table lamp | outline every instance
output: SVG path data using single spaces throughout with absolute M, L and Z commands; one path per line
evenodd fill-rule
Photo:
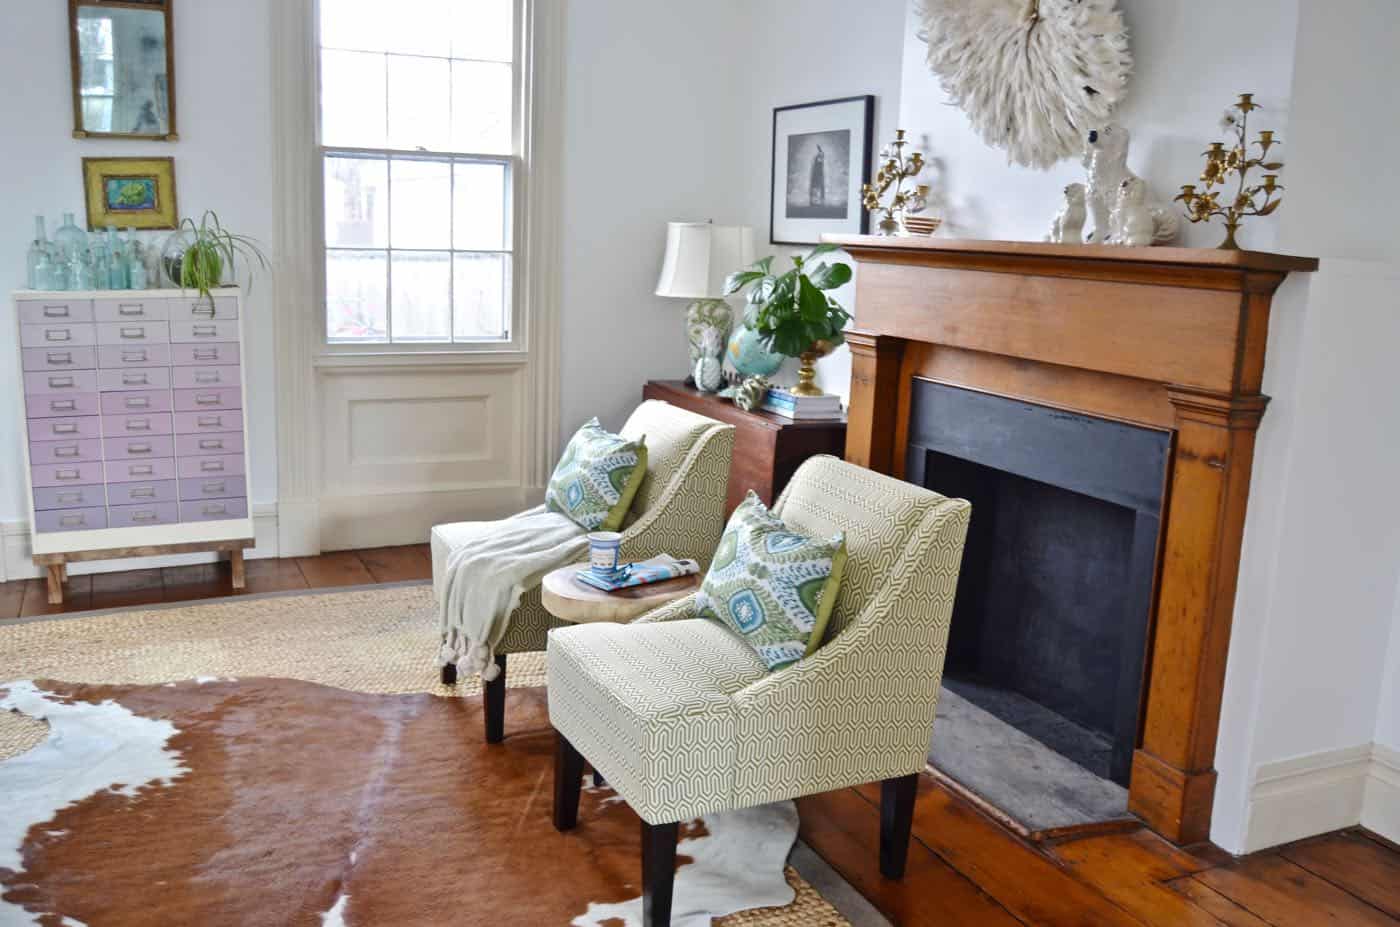
M 686 332 L 689 349 L 689 372 L 693 375 L 697 364 L 703 357 L 712 357 L 717 364 L 721 361 L 733 318 L 732 310 L 724 298 L 723 284 L 728 275 L 749 265 L 753 260 L 753 232 L 748 226 L 718 226 L 711 223 L 670 222 L 668 228 L 665 258 L 655 292 L 657 296 L 691 299 L 686 315 Z M 719 387 L 711 383 L 696 382 L 697 387 L 712 392 Z

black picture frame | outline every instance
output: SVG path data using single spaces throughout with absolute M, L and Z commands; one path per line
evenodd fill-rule
M 869 234 L 870 220 L 859 195 L 861 186 L 870 181 L 872 170 L 875 96 L 867 94 L 778 107 L 773 110 L 770 162 L 770 243 L 777 245 L 819 244 L 822 233 Z M 832 139 L 839 145 L 847 132 L 843 169 L 847 180 L 844 195 L 845 215 L 837 217 L 838 205 L 826 203 L 827 182 L 822 139 Z M 811 185 L 808 204 L 793 202 L 794 169 L 807 162 Z M 794 138 L 819 149 L 815 158 L 804 161 L 801 152 L 794 150 Z M 822 109 L 830 110 L 831 123 L 822 121 Z M 821 202 L 817 202 L 817 175 L 820 170 Z

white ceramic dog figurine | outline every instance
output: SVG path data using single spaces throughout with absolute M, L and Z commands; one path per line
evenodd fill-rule
M 1086 221 L 1085 186 L 1081 183 L 1071 183 L 1064 188 L 1065 203 L 1053 221 L 1050 233 L 1046 240 L 1055 243 L 1083 244 L 1083 228 Z
M 1149 246 L 1153 244 L 1155 233 L 1154 218 L 1146 200 L 1146 183 L 1140 177 L 1128 176 L 1120 185 L 1118 197 L 1111 219 L 1112 235 L 1109 243 L 1128 246 Z
M 1089 131 L 1082 163 L 1088 172 L 1086 203 L 1094 224 L 1093 231 L 1085 240 L 1095 243 L 1112 243 L 1112 214 L 1118 200 L 1119 191 L 1124 181 L 1130 178 L 1141 179 L 1127 168 L 1126 162 L 1131 135 L 1127 130 L 1119 126 L 1110 126 L 1102 129 Z M 1163 244 L 1175 238 L 1179 225 L 1176 213 L 1147 196 L 1144 187 L 1143 198 L 1153 220 L 1152 243 Z

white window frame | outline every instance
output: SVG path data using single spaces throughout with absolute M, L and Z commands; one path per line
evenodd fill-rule
M 315 270 L 314 291 L 316 295 L 320 365 L 354 363 L 357 356 L 369 361 L 389 355 L 486 355 L 515 354 L 525 351 L 528 322 L 528 277 L 530 257 L 528 252 L 529 166 L 525 153 L 530 150 L 530 127 L 532 123 L 532 49 L 530 5 L 534 0 L 513 0 L 513 29 L 512 96 L 514 100 L 511 153 L 505 156 L 420 150 L 366 149 L 324 145 L 321 135 L 321 45 L 319 0 L 312 0 L 312 57 L 315 76 L 313 110 L 315 116 L 312 140 L 316 166 L 313 181 L 313 211 Z M 508 338 L 471 341 L 378 342 L 331 342 L 327 333 L 325 202 L 324 162 L 328 153 L 391 159 L 395 158 L 506 163 L 509 173 L 511 246 L 508 328 Z M 392 307 L 392 264 L 390 260 L 386 292 Z

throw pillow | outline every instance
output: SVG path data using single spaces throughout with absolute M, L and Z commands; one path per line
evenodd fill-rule
M 769 511 L 751 490 L 730 518 L 696 600 L 699 615 L 722 622 L 745 638 L 771 671 L 786 667 L 813 653 L 819 647 L 834 606 L 846 557 L 844 536 L 818 540 L 793 531 Z
M 646 475 L 647 457 L 644 437 L 635 441 L 607 432 L 595 418 L 582 426 L 571 439 L 549 482 L 546 494 L 546 507 L 567 517 L 589 531 L 615 531 L 621 526 L 639 486 Z

